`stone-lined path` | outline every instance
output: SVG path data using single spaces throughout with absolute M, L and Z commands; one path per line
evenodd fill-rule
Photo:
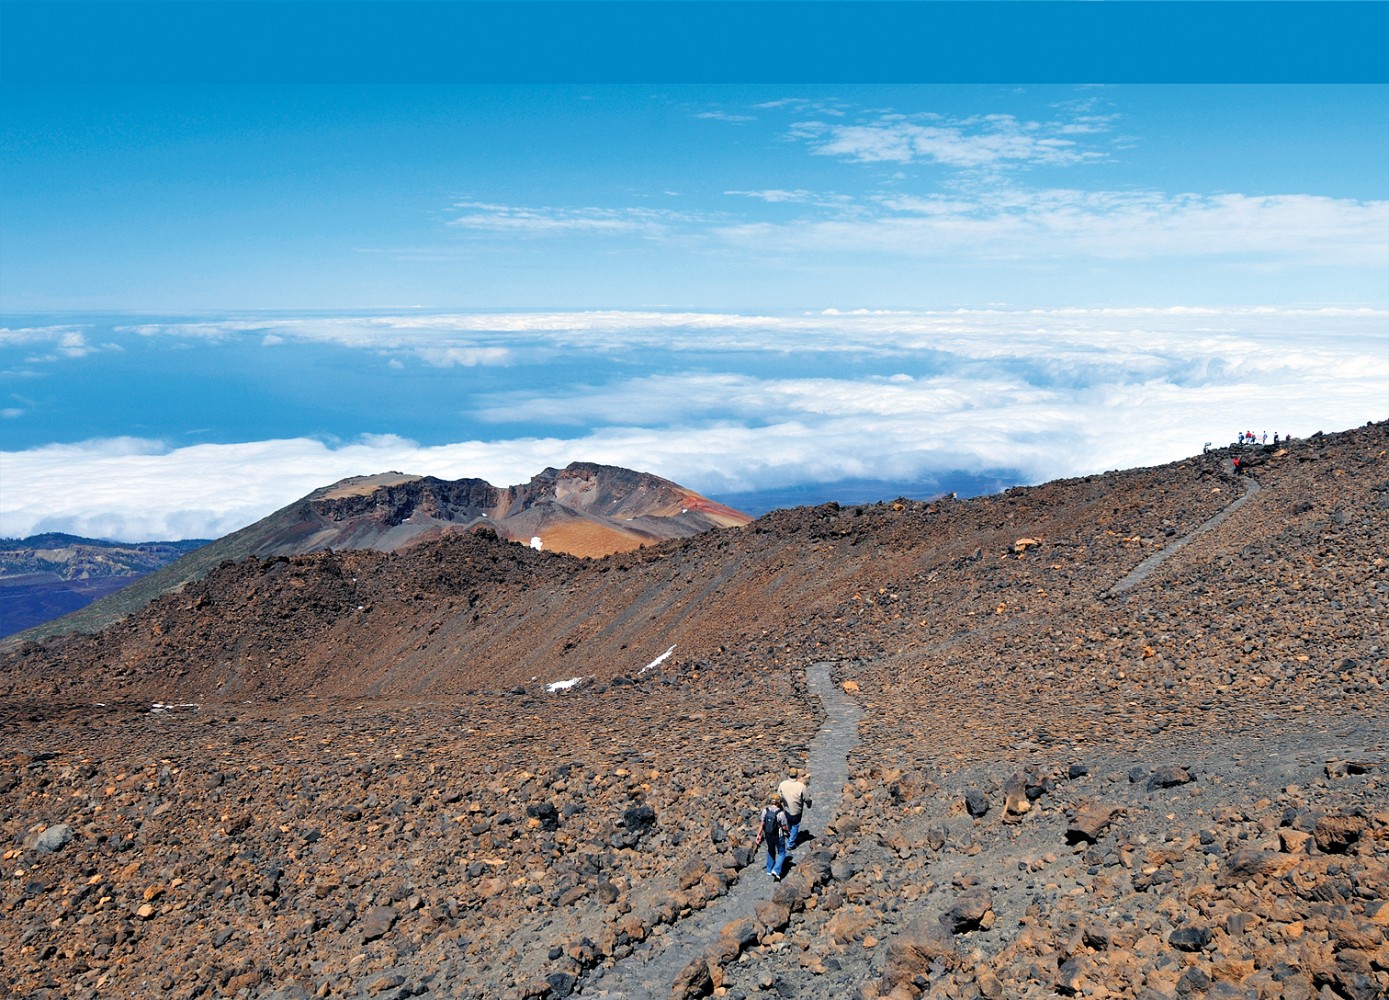
M 756 902 L 770 897 L 774 883 L 763 874 L 763 859 L 759 854 L 720 900 L 680 921 L 598 977 L 591 977 L 584 982 L 583 996 L 635 999 L 669 997 L 673 982 L 684 968 L 717 941 L 719 931 L 732 920 L 752 915 Z M 807 811 L 804 827 L 818 837 L 838 810 L 848 776 L 848 756 L 858 741 L 858 724 L 863 710 L 833 682 L 830 676 L 831 662 L 816 662 L 806 669 L 809 691 L 820 698 L 827 718 L 810 745 L 806 767 L 811 777 L 812 808 Z M 815 845 L 813 840 L 801 846 L 801 853 Z
M 1250 475 L 1242 477 L 1246 493 L 1188 533 L 1144 560 L 1128 574 L 1110 588 L 1103 596 L 1115 597 L 1131 589 L 1143 581 L 1164 561 L 1201 535 L 1220 524 L 1261 490 L 1258 481 Z

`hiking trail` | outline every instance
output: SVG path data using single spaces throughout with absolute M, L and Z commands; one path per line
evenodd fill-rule
M 752 916 L 756 902 L 769 898 L 776 883 L 764 875 L 761 848 L 756 858 L 740 873 L 739 878 L 719 900 L 664 929 L 666 933 L 651 937 L 629 957 L 585 980 L 583 996 L 619 998 L 668 997 L 674 980 L 687 966 L 717 941 L 720 930 L 732 920 Z M 811 664 L 806 670 L 808 689 L 820 699 L 827 718 L 810 743 L 806 767 L 811 777 L 812 807 L 806 812 L 805 827 L 813 838 L 823 837 L 824 828 L 837 812 L 848 777 L 848 756 L 858 741 L 858 724 L 863 710 L 831 680 L 829 660 Z M 817 840 L 804 841 L 791 857 L 813 850 Z
M 678 975 L 717 941 L 720 930 L 733 920 L 753 915 L 756 902 L 770 898 L 775 883 L 764 875 L 760 850 L 725 895 L 707 907 L 659 930 L 628 957 L 605 969 L 597 970 L 583 982 L 583 995 L 606 998 L 667 997 Z M 809 691 L 820 698 L 827 719 L 811 742 L 806 766 L 811 776 L 814 805 L 807 814 L 807 827 L 813 835 L 820 834 L 838 810 L 848 775 L 848 756 L 858 741 L 857 728 L 862 708 L 830 679 L 831 660 L 812 663 L 806 671 Z M 1261 489 L 1255 477 L 1245 476 L 1243 495 L 1184 535 L 1147 558 L 1101 595 L 1115 598 L 1145 581 L 1162 563 L 1197 538 L 1225 521 Z M 803 854 L 814 847 L 814 840 L 802 844 L 797 853 Z
M 1100 595 L 1114 597 L 1121 595 L 1144 581 L 1162 563 L 1195 539 L 1224 521 L 1261 490 L 1258 480 L 1248 475 L 1242 477 L 1246 492 L 1219 512 L 1170 544 L 1142 561 L 1128 574 Z

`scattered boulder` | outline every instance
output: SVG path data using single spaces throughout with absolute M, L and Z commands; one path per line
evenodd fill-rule
M 75 835 L 71 826 L 60 823 L 44 829 L 34 841 L 33 848 L 37 853 L 44 854 L 56 853 L 73 840 Z
M 942 925 L 953 934 L 962 934 L 992 925 L 992 900 L 989 893 L 982 889 L 975 889 L 961 896 L 952 907 L 940 915 L 939 920 Z
M 1318 820 L 1311 833 L 1319 851 L 1328 854 L 1344 854 L 1357 843 L 1368 826 L 1368 821 L 1364 816 L 1327 816 Z
M 1093 843 L 1097 842 L 1116 817 L 1123 812 L 1122 807 L 1097 801 L 1086 801 L 1079 805 L 1073 813 L 1066 831 L 1067 843 L 1074 844 L 1082 842 Z
M 1185 926 L 1172 931 L 1168 938 L 1168 943 L 1178 950 L 1189 952 L 1198 952 L 1202 950 L 1211 942 L 1211 932 L 1209 928 L 1198 926 Z
M 1005 816 L 1021 816 L 1031 810 L 1032 802 L 1027 793 L 1028 783 L 1027 777 L 1019 773 L 1012 776 L 1005 784 L 1003 790 L 1005 801 Z
M 693 960 L 680 972 L 672 985 L 670 995 L 673 1000 L 692 1000 L 713 995 L 715 988 L 714 979 L 706 959 L 702 957 Z
M 558 829 L 560 824 L 559 812 L 551 802 L 542 802 L 528 805 L 526 811 L 528 818 L 535 821 L 535 826 L 546 831 L 554 831 Z
M 1194 780 L 1187 768 L 1172 765 L 1158 768 L 1151 773 L 1147 780 L 1148 791 L 1170 788 L 1185 784 Z
M 969 815 L 975 818 L 981 818 L 989 812 L 989 803 L 987 797 L 981 790 L 971 788 L 966 791 L 964 799 L 966 809 Z

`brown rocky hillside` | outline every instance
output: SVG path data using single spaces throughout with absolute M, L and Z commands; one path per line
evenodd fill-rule
M 1232 476 L 1228 451 L 977 498 L 777 511 L 749 524 L 591 560 L 532 549 L 481 530 L 424 541 L 403 552 L 339 551 L 230 562 L 103 632 L 16 647 L 0 663 L 4 859 L 0 985 L 16 996 L 470 997 L 625 996 L 1294 998 L 1369 1000 L 1389 996 L 1389 550 L 1389 423 L 1243 452 L 1248 477 Z M 819 801 L 786 880 L 774 884 L 748 863 L 756 811 L 787 765 L 810 766 Z M 823 669 L 839 686 L 831 696 L 812 683 Z M 846 728 L 843 698 L 861 715 Z
M 480 479 L 447 480 L 394 473 L 350 478 L 318 490 L 248 526 L 211 543 L 90 607 L 30 630 L 24 637 L 31 640 L 75 632 L 95 632 L 144 607 L 151 600 L 200 578 L 225 561 L 307 554 L 335 549 L 361 549 L 394 552 L 479 527 L 488 527 L 501 538 L 575 556 L 601 556 L 721 527 L 747 524 L 751 517 L 652 474 L 592 463 L 575 462 L 561 470 L 549 468 L 519 486 L 496 487 Z

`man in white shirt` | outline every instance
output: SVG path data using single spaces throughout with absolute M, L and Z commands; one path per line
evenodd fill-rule
M 777 790 L 782 798 L 789 825 L 787 844 L 788 849 L 796 847 L 804 810 L 809 808 L 812 804 L 808 789 L 809 777 L 804 771 L 792 766 L 788 771 L 789 777 L 781 782 Z

